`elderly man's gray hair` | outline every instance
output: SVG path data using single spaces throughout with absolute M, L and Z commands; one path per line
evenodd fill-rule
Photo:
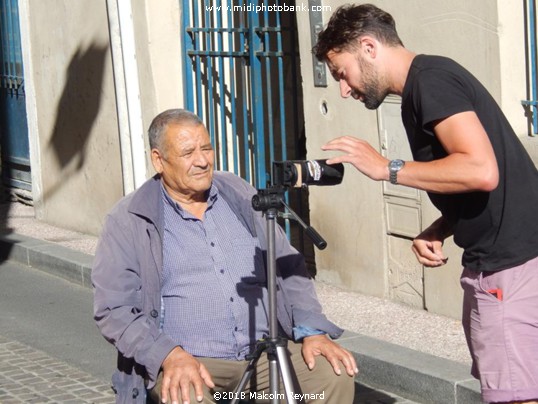
M 148 135 L 150 148 L 159 150 L 163 153 L 162 146 L 162 142 L 163 136 L 169 125 L 177 124 L 180 125 L 204 125 L 203 121 L 198 116 L 192 112 L 184 109 L 169 109 L 157 115 L 153 120 L 148 130 Z

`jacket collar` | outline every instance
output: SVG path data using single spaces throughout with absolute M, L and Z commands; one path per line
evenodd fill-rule
M 129 212 L 144 218 L 154 224 L 161 234 L 164 228 L 163 205 L 161 194 L 161 178 L 159 174 L 156 174 L 142 185 L 138 190 L 133 193 L 131 201 L 128 208 Z M 256 237 L 256 230 L 252 220 L 254 215 L 251 206 L 250 195 L 239 193 L 235 188 L 242 185 L 241 180 L 232 174 L 224 172 L 215 171 L 213 175 L 213 182 L 217 187 L 219 193 L 230 205 L 239 219 L 250 231 Z
M 136 191 L 134 193 L 128 209 L 133 214 L 140 216 L 153 223 L 158 229 L 162 230 L 163 226 L 162 204 L 161 191 L 161 178 L 158 173 L 148 180 Z

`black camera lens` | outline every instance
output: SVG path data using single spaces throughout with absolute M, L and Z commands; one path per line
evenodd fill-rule
M 306 185 L 329 186 L 340 184 L 343 180 L 344 168 L 343 164 L 328 165 L 325 158 L 324 160 L 313 160 L 305 161 L 300 163 L 302 184 Z
M 342 182 L 344 171 L 344 167 L 341 163 L 330 165 L 326 163 L 327 159 L 321 160 L 305 160 L 277 161 L 273 162 L 272 181 L 272 185 L 288 187 L 305 187 L 311 185 L 323 186 L 326 185 L 336 185 Z

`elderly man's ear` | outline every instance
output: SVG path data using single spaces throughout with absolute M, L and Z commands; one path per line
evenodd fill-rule
M 157 173 L 161 174 L 163 171 L 163 165 L 162 161 L 163 157 L 158 149 L 152 149 L 151 152 L 151 159 L 153 166 Z

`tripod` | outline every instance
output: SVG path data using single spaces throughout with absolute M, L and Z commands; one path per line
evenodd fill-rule
M 240 395 L 256 368 L 257 363 L 263 353 L 267 353 L 269 365 L 270 398 L 273 404 L 278 404 L 280 400 L 279 387 L 279 374 L 281 375 L 285 393 L 288 404 L 296 404 L 295 393 L 302 393 L 298 384 L 293 382 L 298 379 L 292 375 L 287 348 L 287 339 L 278 336 L 278 328 L 276 294 L 276 266 L 275 237 L 276 219 L 278 215 L 277 208 L 284 206 L 302 226 L 318 248 L 322 249 L 326 247 L 326 243 L 314 229 L 306 225 L 298 216 L 283 200 L 284 189 L 280 187 L 272 187 L 265 190 L 258 190 L 258 194 L 252 197 L 252 205 L 255 210 L 264 212 L 267 225 L 267 274 L 269 317 L 269 336 L 258 342 L 254 352 L 246 357 L 249 362 L 239 383 L 234 390 L 232 404 L 238 403 Z

